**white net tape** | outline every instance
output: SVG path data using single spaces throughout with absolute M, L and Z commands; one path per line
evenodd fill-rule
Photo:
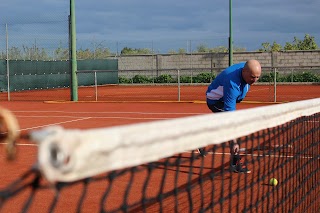
M 159 160 L 188 150 L 192 150 L 212 144 L 217 144 L 250 134 L 260 130 L 279 125 L 299 117 L 315 114 L 320 111 L 320 98 L 316 99 L 275 105 L 224 113 L 202 115 L 190 117 L 128 125 L 117 127 L 84 130 L 64 129 L 58 126 L 45 128 L 31 133 L 32 139 L 39 144 L 38 157 L 38 164 L 39 168 L 45 177 L 51 182 L 61 181 L 65 182 L 74 181 L 100 174 L 104 172 L 125 168 Z

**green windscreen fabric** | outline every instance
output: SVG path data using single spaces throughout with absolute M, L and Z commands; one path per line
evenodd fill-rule
M 10 91 L 16 91 L 36 89 L 47 89 L 69 87 L 71 83 L 70 70 L 70 61 L 37 61 L 13 60 L 9 62 L 9 79 Z M 114 84 L 118 83 L 118 63 L 117 59 L 105 59 L 103 60 L 79 60 L 77 65 L 80 72 L 77 74 L 79 86 L 88 86 L 94 84 L 94 72 L 88 72 L 82 73 L 81 70 L 93 71 L 94 70 L 101 71 L 96 74 L 98 84 Z M 6 60 L 0 60 L 0 91 L 7 91 L 8 87 L 7 69 L 7 64 Z
M 101 59 L 97 60 L 78 60 L 77 65 L 78 72 L 77 74 L 78 80 L 78 84 L 79 86 L 83 86 L 94 85 L 95 83 L 95 79 L 97 80 L 97 84 L 99 85 L 108 84 L 117 84 L 118 82 L 118 60 L 116 59 Z

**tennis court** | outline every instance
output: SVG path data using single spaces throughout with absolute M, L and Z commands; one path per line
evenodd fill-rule
M 241 139 L 246 150 L 242 154 L 252 170 L 252 174 L 237 174 L 229 171 L 229 151 L 226 143 L 206 146 L 208 153 L 206 157 L 201 157 L 196 151 L 188 150 L 157 162 L 100 174 L 83 180 L 70 183 L 59 183 L 52 185 L 39 176 L 38 172 L 30 170 L 37 159 L 37 145 L 25 139 L 20 140 L 17 146 L 17 159 L 12 162 L 7 162 L 3 151 L 4 144 L 1 144 L 2 150 L 0 157 L 1 200 L 0 208 L 1 212 L 51 212 L 96 212 L 100 211 L 111 212 L 197 212 L 202 211 L 225 212 L 242 212 L 253 208 L 255 212 L 291 212 L 295 203 L 300 204 L 294 207 L 298 212 L 304 210 L 309 206 L 310 212 L 320 207 L 313 199 L 319 199 L 319 152 L 319 111 L 313 120 L 303 121 L 296 125 L 290 127 L 290 123 L 270 133 L 263 130 Z M 154 103 L 125 102 L 121 103 L 54 103 L 32 102 L 3 102 L 1 106 L 9 109 L 16 115 L 23 133 L 58 124 L 66 129 L 77 129 L 86 130 L 109 127 L 120 126 L 126 127 L 131 124 L 175 120 L 175 118 L 190 118 L 212 114 L 203 103 L 172 102 Z M 271 142 L 275 144 L 292 139 L 292 135 L 306 127 L 306 122 L 310 126 L 309 130 L 314 131 L 311 135 L 302 136 L 297 133 L 298 141 L 292 141 L 296 150 L 290 150 L 274 148 L 272 152 L 267 148 L 252 149 L 262 144 L 272 146 Z M 242 103 L 238 105 L 239 112 L 249 108 L 254 108 L 276 104 L 260 103 Z M 278 187 L 273 187 L 268 184 L 271 177 L 277 177 L 280 183 Z M 314 141 L 315 143 L 300 145 L 296 145 L 300 141 Z M 168 130 L 160 129 L 158 135 L 164 134 Z M 299 197 L 302 193 L 307 197 Z M 298 186 L 304 181 L 303 187 Z M 104 138 L 106 144 L 109 138 Z M 120 161 L 124 156 L 118 156 Z
M 189 85 L 146 85 L 134 84 L 132 85 L 107 85 L 79 87 L 78 93 L 79 101 L 107 101 L 111 102 L 134 101 L 152 101 L 156 102 L 163 101 L 187 101 L 192 102 L 205 100 L 205 92 L 208 85 L 195 84 Z M 257 84 L 253 85 L 247 95 L 245 101 L 265 102 L 287 102 L 310 99 L 320 97 L 319 83 L 309 84 L 298 83 L 300 84 L 280 84 L 276 86 L 273 84 Z M 70 88 L 59 88 L 57 89 L 35 90 L 30 90 L 11 92 L 10 97 L 12 101 L 70 101 Z M 8 100 L 8 94 L 4 92 L 0 94 L 0 101 Z
M 17 117 L 21 126 L 21 130 L 25 132 L 51 125 L 61 125 L 67 128 L 78 128 L 83 129 L 104 127 L 167 119 L 170 119 L 185 116 L 191 116 L 201 114 L 208 112 L 203 104 L 171 103 L 96 103 L 86 103 L 48 104 L 41 102 L 3 102 L 2 106 L 11 110 Z M 17 151 L 18 155 L 16 161 L 8 163 L 5 158 L 3 144 L 1 144 L 2 153 L 0 162 L 1 174 L 0 172 L 1 188 L 8 186 L 13 180 L 17 179 L 25 172 L 29 170 L 36 161 L 37 146 L 29 141 L 23 140 L 17 146 Z M 58 212 L 68 211 L 75 212 L 77 201 L 81 192 L 81 184 L 78 184 L 62 194 Z M 50 202 L 52 201 L 54 194 L 54 190 L 48 189 L 38 193 L 30 212 L 46 212 L 45 209 L 49 209 Z M 98 182 L 89 192 L 89 199 L 85 204 L 84 212 L 93 212 L 97 211 L 99 202 L 101 195 L 105 190 L 105 186 Z M 28 196 L 27 190 L 16 198 L 10 199 L 3 208 L 2 211 L 18 212 L 22 210 L 23 204 Z M 73 196 L 76 199 L 68 199 Z

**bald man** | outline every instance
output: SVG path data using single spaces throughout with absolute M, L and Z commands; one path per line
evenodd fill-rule
M 251 85 L 257 81 L 261 75 L 261 67 L 260 63 L 256 60 L 249 60 L 246 62 L 235 64 L 227 68 L 220 73 L 212 82 L 209 86 L 206 92 L 206 99 L 208 108 L 213 112 L 217 113 L 218 112 L 232 111 L 236 110 L 236 104 L 242 101 L 245 97 Z M 241 159 L 239 155 L 239 144 L 235 140 L 230 143 L 231 163 L 231 167 L 232 171 L 242 173 L 250 173 L 250 171 L 241 163 Z M 206 155 L 204 149 L 198 149 L 202 155 Z

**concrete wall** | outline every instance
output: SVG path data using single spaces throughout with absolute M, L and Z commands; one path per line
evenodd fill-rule
M 194 54 L 172 54 L 150 55 L 134 55 L 122 56 L 118 58 L 118 66 L 119 70 L 127 71 L 134 70 L 152 70 L 175 69 L 189 69 L 193 70 L 202 69 L 221 69 L 228 66 L 228 53 L 198 53 Z M 275 52 L 248 52 L 234 53 L 233 58 L 233 62 L 236 63 L 250 59 L 258 59 L 263 67 L 294 67 L 301 66 L 320 67 L 320 50 L 315 51 L 297 51 Z

